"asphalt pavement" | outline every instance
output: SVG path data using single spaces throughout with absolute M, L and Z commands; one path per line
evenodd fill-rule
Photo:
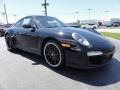
M 0 90 L 120 90 L 120 40 L 110 39 L 116 47 L 116 52 L 111 62 L 106 66 L 105 67 L 91 70 L 86 70 L 76 69 L 68 67 L 65 67 L 59 70 L 54 70 L 48 67 L 41 57 L 34 55 L 31 54 L 23 51 L 17 50 L 13 52 L 9 52 L 6 47 L 5 40 L 4 42 L 4 37 L 0 37 Z

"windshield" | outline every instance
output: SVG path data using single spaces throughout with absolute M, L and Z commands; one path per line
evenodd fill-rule
M 67 25 L 57 19 L 53 17 L 49 17 L 41 16 L 37 16 L 33 18 L 35 18 L 35 21 L 40 28 L 50 28 L 59 27 L 63 27 L 67 26 Z

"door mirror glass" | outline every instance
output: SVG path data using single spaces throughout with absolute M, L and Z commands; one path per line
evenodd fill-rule
M 23 28 L 30 29 L 31 27 L 31 32 L 35 32 L 35 27 L 31 25 L 27 24 L 29 25 L 23 25 Z
M 34 28 L 32 26 L 28 24 L 29 25 L 24 24 L 23 27 L 24 28 Z

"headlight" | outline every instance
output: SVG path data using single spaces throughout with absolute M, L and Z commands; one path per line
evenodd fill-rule
M 86 46 L 90 46 L 90 44 L 87 40 L 87 39 L 80 35 L 76 33 L 73 33 L 72 35 L 73 39 L 74 39 L 82 45 Z

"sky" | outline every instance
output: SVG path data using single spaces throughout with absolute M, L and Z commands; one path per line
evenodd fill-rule
M 58 18 L 64 22 L 68 23 L 69 22 L 73 22 L 77 20 L 77 19 L 82 20 L 88 20 L 89 18 L 89 12 L 88 10 L 89 8 L 93 10 L 90 11 L 90 19 L 108 20 L 110 20 L 112 18 L 120 18 L 120 0 L 47 0 L 48 4 L 49 2 L 48 10 L 48 14 L 49 16 L 53 16 Z M 3 5 L 5 2 L 8 16 L 9 23 L 14 23 L 21 18 L 25 16 L 32 15 L 44 15 L 44 8 L 40 5 L 45 2 L 43 1 L 45 0 L 0 0 L 0 20 L 1 22 L 5 22 L 5 18 L 3 18 L 2 12 L 4 12 Z M 106 13 L 105 11 L 110 11 Z M 79 12 L 77 15 L 76 12 Z

